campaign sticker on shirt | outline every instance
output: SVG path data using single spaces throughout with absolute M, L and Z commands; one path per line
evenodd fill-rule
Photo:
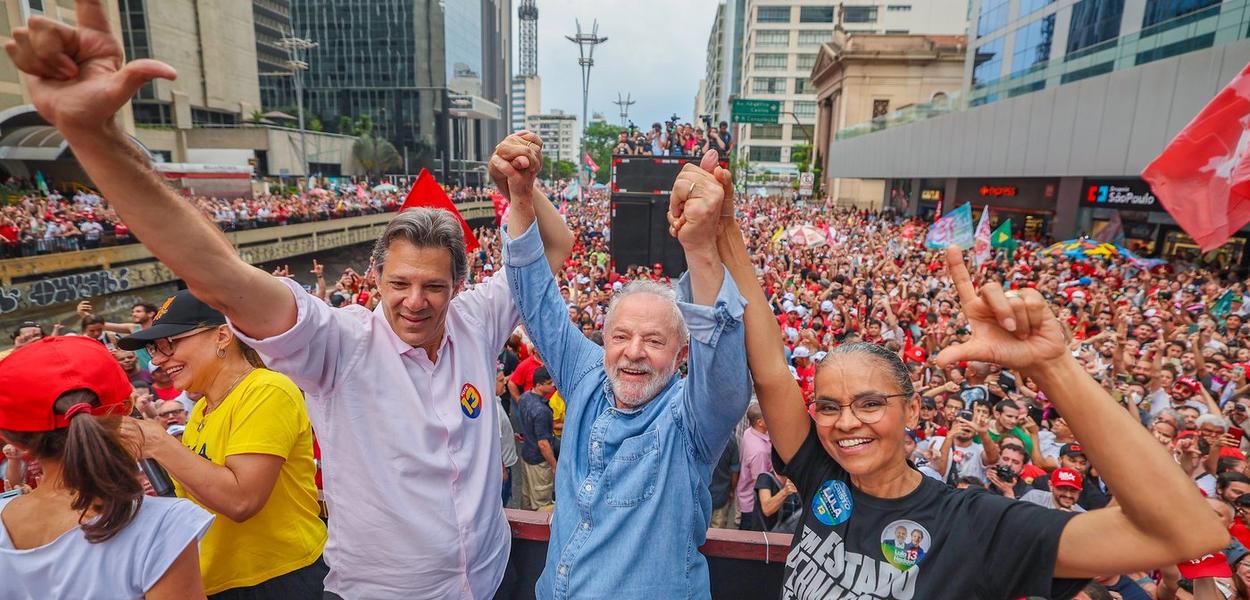
M 853 503 L 849 488 L 844 482 L 837 480 L 829 480 L 824 483 L 814 495 L 812 502 L 812 512 L 821 523 L 830 526 L 836 526 L 848 520 L 852 514 Z
M 469 418 L 474 419 L 480 415 L 482 410 L 482 399 L 478 390 L 471 383 L 467 383 L 462 386 L 459 397 L 462 412 Z
M 881 548 L 886 561 L 901 571 L 907 571 L 922 561 L 932 544 L 932 539 L 929 533 L 924 527 L 913 521 L 907 520 L 897 520 L 886 526 L 881 535 Z

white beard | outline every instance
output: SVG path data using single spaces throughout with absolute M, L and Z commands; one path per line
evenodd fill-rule
M 677 359 L 675 356 L 673 364 L 663 371 L 657 372 L 652 370 L 651 366 L 645 363 L 634 363 L 625 359 L 621 359 L 616 367 L 607 369 L 607 375 L 615 399 L 622 404 L 632 408 L 637 408 L 650 402 L 664 387 L 675 372 Z M 624 368 L 636 370 L 647 370 L 651 376 L 646 381 L 639 383 L 632 383 L 622 382 L 619 378 L 619 371 Z

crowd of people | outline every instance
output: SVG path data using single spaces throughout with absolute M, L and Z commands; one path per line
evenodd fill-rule
M 710 119 L 704 119 L 701 126 L 688 123 L 679 123 L 675 116 L 662 124 L 657 122 L 644 132 L 633 127 L 619 132 L 617 141 L 612 153 L 618 155 L 699 157 L 711 150 L 716 150 L 720 156 L 729 156 L 737 144 L 726 121 L 722 121 L 715 128 Z
M 137 240 L 106 199 L 95 191 L 80 189 L 68 196 L 52 188 L 47 193 L 29 189 L 12 203 L 0 206 L 0 258 L 23 257 L 133 243 Z M 367 187 L 354 185 L 315 188 L 307 192 L 258 195 L 250 198 L 231 199 L 201 196 L 187 197 L 202 213 L 225 232 L 350 217 L 396 211 L 405 199 L 394 190 L 369 191 Z M 455 203 L 487 198 L 490 192 L 474 187 L 445 186 L 445 191 Z
M 593 191 L 585 203 L 558 202 L 538 184 L 543 140 L 529 131 L 507 136 L 489 159 L 490 176 L 508 204 L 500 229 L 478 230 L 479 249 L 468 251 L 461 223 L 448 210 L 417 208 L 401 212 L 383 229 L 362 275 L 349 269 L 330 285 L 319 262 L 307 288 L 285 269 L 269 274 L 246 263 L 200 209 L 159 184 L 112 117 L 147 80 L 177 75 L 157 60 L 124 64 L 100 3 L 79 2 L 76 29 L 33 16 L 5 48 L 30 79 L 32 98 L 144 244 L 188 286 L 157 305 L 137 304 L 128 323 L 110 323 L 80 303 L 81 329 L 50 336 L 37 323 L 24 324 L 0 365 L 0 417 L 6 493 L 0 499 L 0 582 L 12 597 L 281 598 L 710 597 L 709 564 L 700 553 L 709 525 L 793 534 L 778 594 L 782 598 L 1178 598 L 1250 600 L 1250 494 L 1244 426 L 1250 415 L 1250 329 L 1244 276 L 1175 263 L 1150 271 L 1118 258 L 1048 257 L 1032 241 L 969 268 L 960 249 L 925 246 L 926 223 L 911 218 L 737 194 L 715 148 L 684 168 L 673 183 L 668 222 L 689 268 L 673 282 L 659 265 L 613 265 L 609 251 L 609 200 Z M 501 506 L 517 498 L 527 508 L 553 511 L 544 568 L 532 590 L 521 590 L 508 558 L 512 536 Z M 785 235 L 796 224 L 824 232 L 823 239 Z

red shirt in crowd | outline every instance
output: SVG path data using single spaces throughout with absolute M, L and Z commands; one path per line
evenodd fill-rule
M 173 386 L 163 388 L 153 385 L 151 388 L 152 393 L 161 400 L 172 400 L 176 398 L 181 394 L 181 390 L 179 390 Z
M 535 371 L 540 367 L 544 366 L 537 355 L 532 355 L 520 362 L 510 377 L 510 381 L 518 387 L 523 392 L 529 391 L 533 386 L 533 376 Z

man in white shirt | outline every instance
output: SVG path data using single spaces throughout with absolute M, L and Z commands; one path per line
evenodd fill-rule
M 193 205 L 171 191 L 114 120 L 115 114 L 150 79 L 177 77 L 172 67 L 150 59 L 125 64 L 121 45 L 113 35 L 101 3 L 79 1 L 76 27 L 32 32 L 32 43 L 52 43 L 73 52 L 54 56 L 77 64 L 72 77 L 60 77 L 53 85 L 40 65 L 26 64 L 32 100 L 69 143 L 77 159 L 137 238 L 201 300 L 225 314 L 237 333 L 264 357 L 269 367 L 287 374 L 303 389 L 324 455 L 325 498 L 332 518 L 324 557 L 331 570 L 325 582 L 326 595 L 353 598 L 489 598 L 496 593 L 508 560 L 510 533 L 500 501 L 501 478 L 497 404 L 491 401 L 497 354 L 519 320 L 503 273 L 470 292 L 459 293 L 467 270 L 463 232 L 452 214 L 429 208 L 401 212 L 386 228 L 373 253 L 381 300 L 374 312 L 358 306 L 334 310 L 287 278 L 277 278 L 244 262 L 226 238 Z M 541 139 L 523 131 L 503 140 L 492 159 L 492 176 L 498 160 L 525 174 L 524 183 L 530 187 L 541 166 Z M 570 253 L 573 238 L 554 207 L 538 193 L 534 203 L 548 262 L 555 270 Z M 499 191 L 510 196 L 506 178 Z
M 1058 468 L 1050 474 L 1050 490 L 1030 490 L 1021 496 L 1020 500 L 1059 510 L 1074 512 L 1086 512 L 1077 502 L 1081 492 L 1083 483 L 1081 474 L 1075 470 L 1067 468 Z

